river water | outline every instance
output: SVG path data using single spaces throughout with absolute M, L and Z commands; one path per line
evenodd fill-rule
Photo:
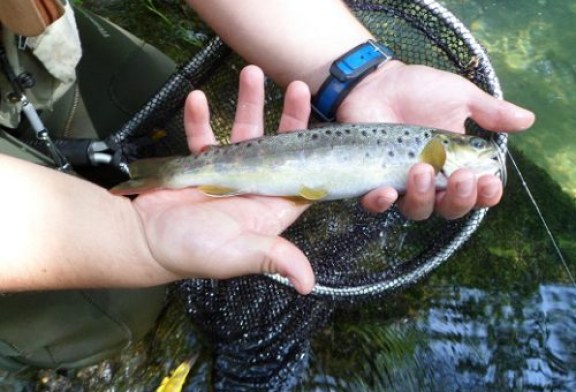
M 444 0 L 444 4 L 466 24 L 489 53 L 501 82 L 506 98 L 529 108 L 537 114 L 537 121 L 534 127 L 528 132 L 512 137 L 510 143 L 526 152 L 532 161 L 547 170 L 566 192 L 576 199 L 576 116 L 573 111 L 576 106 L 576 65 L 573 60 L 576 53 L 576 30 L 573 25 L 576 18 L 576 3 L 570 0 L 511 0 L 503 1 L 473 0 Z

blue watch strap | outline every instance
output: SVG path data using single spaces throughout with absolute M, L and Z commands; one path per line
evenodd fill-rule
M 393 52 L 387 47 L 372 40 L 366 42 L 357 46 L 334 61 L 330 69 L 330 74 L 318 91 L 313 100 L 312 107 L 315 113 L 324 121 L 333 121 L 337 110 L 340 104 L 354 86 L 381 64 L 393 58 Z

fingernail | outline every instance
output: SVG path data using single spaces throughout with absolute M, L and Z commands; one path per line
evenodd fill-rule
M 381 197 L 377 199 L 377 207 L 380 212 L 384 211 L 385 210 L 389 207 L 391 203 L 389 201 L 386 197 Z
M 395 202 L 397 198 L 397 194 L 393 193 L 394 194 L 387 193 L 384 195 L 379 197 L 376 201 L 377 207 L 379 212 L 382 212 L 386 210 L 391 207 L 391 205 Z
M 297 292 L 304 295 L 309 294 L 311 291 L 311 289 L 305 289 L 303 284 L 297 279 L 293 276 L 289 276 L 288 278 L 291 284 Z
M 492 198 L 496 196 L 499 191 L 499 180 L 495 180 L 491 182 L 490 182 L 482 187 L 481 194 L 484 198 Z
M 292 276 L 289 276 L 288 279 L 289 281 L 296 291 L 301 292 L 301 285 L 299 281 L 300 280 L 298 280 Z
M 460 180 L 456 185 L 456 191 L 459 197 L 470 197 L 472 194 L 474 185 L 474 181 L 471 179 Z
M 421 193 L 425 193 L 429 191 L 432 185 L 432 176 L 428 173 L 420 173 L 415 175 L 415 180 L 416 190 Z

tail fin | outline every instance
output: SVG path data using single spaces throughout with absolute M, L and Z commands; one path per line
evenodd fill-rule
M 151 190 L 164 188 L 161 168 L 165 163 L 174 159 L 173 157 L 169 158 L 156 158 L 139 160 L 129 164 L 130 180 L 117 185 L 110 190 L 111 193 L 117 195 L 130 195 L 139 194 Z

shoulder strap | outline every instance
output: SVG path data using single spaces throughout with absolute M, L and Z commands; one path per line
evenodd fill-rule
M 53 22 L 63 15 L 64 11 L 63 4 L 58 0 L 0 0 L 0 23 L 14 33 L 29 37 L 36 36 L 40 34 Z

